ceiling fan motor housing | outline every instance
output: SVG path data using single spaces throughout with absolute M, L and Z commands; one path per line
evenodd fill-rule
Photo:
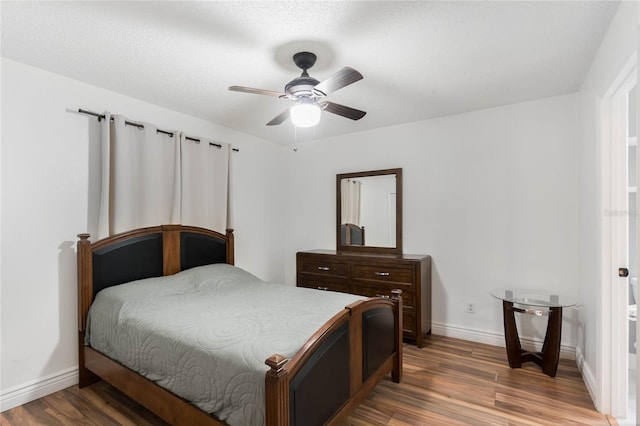
M 302 76 L 296 78 L 290 82 L 285 86 L 285 93 L 290 96 L 294 98 L 301 97 L 313 97 L 314 95 L 313 88 L 320 82 L 312 77 L 306 76 Z
M 311 98 L 315 96 L 313 89 L 319 82 L 319 81 L 309 76 L 307 70 L 315 64 L 317 58 L 315 54 L 311 52 L 299 52 L 293 55 L 293 60 L 297 67 L 299 67 L 303 71 L 301 76 L 294 79 L 285 86 L 285 93 L 294 100 L 299 97 L 306 97 Z

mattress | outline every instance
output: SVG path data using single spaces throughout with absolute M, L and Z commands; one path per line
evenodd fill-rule
M 264 386 L 265 374 L 268 368 L 264 363 L 269 356 L 277 353 L 292 358 L 315 331 L 346 306 L 364 298 L 344 293 L 320 291 L 265 282 L 244 270 L 227 264 L 214 264 L 191 269 L 170 276 L 141 280 L 107 288 L 96 296 L 89 313 L 85 343 L 231 425 L 261 425 L 265 423 Z

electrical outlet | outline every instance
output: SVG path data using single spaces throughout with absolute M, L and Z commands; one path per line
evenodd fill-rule
M 468 303 L 467 306 L 467 313 L 475 313 L 475 305 L 472 303 Z

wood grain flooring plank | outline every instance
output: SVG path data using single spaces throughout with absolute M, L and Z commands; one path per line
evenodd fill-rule
M 27 424 L 30 426 L 37 426 L 41 425 L 52 426 L 65 425 L 54 416 L 47 412 L 48 406 L 46 402 L 43 398 L 31 402 L 23 406 L 25 410 L 29 415 Z
M 5 426 L 25 425 L 30 420 L 31 416 L 23 406 L 20 406 L 10 410 L 0 413 L 0 425 Z
M 48 407 L 45 410 L 48 414 L 60 421 L 63 424 L 74 424 L 87 426 L 91 426 L 95 424 L 104 424 L 110 426 L 117 426 L 112 422 L 107 422 L 108 419 L 103 415 L 101 410 L 97 410 L 86 404 L 83 411 L 82 403 L 75 394 L 71 392 L 64 395 L 60 393 L 51 394 L 51 398 L 44 400 Z

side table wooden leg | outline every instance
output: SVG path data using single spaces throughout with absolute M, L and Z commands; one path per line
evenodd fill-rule
M 562 320 L 562 307 L 551 307 L 549 313 L 549 318 L 544 342 L 542 350 L 542 369 L 544 373 L 552 377 L 555 377 L 557 370 L 559 361 Z
M 513 306 L 512 302 L 503 301 L 503 313 L 505 336 L 505 341 L 509 364 L 511 368 L 520 368 L 522 364 L 521 347 L 519 336 L 517 331 Z

